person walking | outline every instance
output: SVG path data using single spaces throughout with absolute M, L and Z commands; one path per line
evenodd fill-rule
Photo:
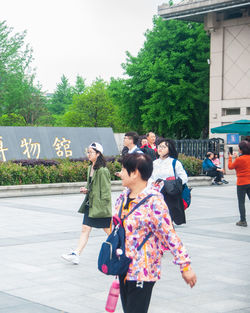
M 87 151 L 88 158 L 91 164 L 88 168 L 87 177 L 87 186 L 79 188 L 81 192 L 86 195 L 84 200 L 78 212 L 84 214 L 82 229 L 78 245 L 76 249 L 67 254 L 63 254 L 62 258 L 74 264 L 79 264 L 79 257 L 87 243 L 92 228 L 103 228 L 106 233 L 109 234 L 112 214 L 111 199 L 111 183 L 109 171 L 106 166 L 106 162 L 103 155 L 103 149 L 102 145 L 94 141 L 88 148 L 88 153 Z
M 117 214 L 122 207 L 122 218 L 137 204 L 143 199 L 151 194 L 152 196 L 148 199 L 124 220 L 125 236 L 125 250 L 126 256 L 132 259 L 127 274 L 119 276 L 121 301 L 124 313 L 147 313 L 151 299 L 152 291 L 156 281 L 160 279 L 161 271 L 161 266 L 162 248 L 169 249 L 174 257 L 174 263 L 180 266 L 182 276 L 186 283 L 193 287 L 196 283 L 197 278 L 190 265 L 190 259 L 184 246 L 174 230 L 167 206 L 161 193 L 146 186 L 153 170 L 153 163 L 151 157 L 145 154 L 128 154 L 122 158 L 122 164 L 121 177 L 123 186 L 127 187 L 117 200 L 115 206 L 115 210 Z M 141 250 L 136 249 L 147 238 Z
M 237 192 L 238 204 L 240 215 L 240 221 L 237 222 L 236 225 L 239 226 L 247 227 L 246 215 L 245 204 L 245 197 L 247 193 L 249 199 L 250 201 L 250 142 L 246 141 L 241 141 L 239 144 L 239 157 L 236 152 L 233 155 L 229 153 L 228 167 L 230 170 L 235 169 L 237 177 Z M 233 160 L 234 157 L 234 162 Z
M 159 158 L 153 162 L 153 172 L 150 178 L 149 182 L 154 185 L 153 187 L 162 192 L 164 196 L 164 199 L 169 209 L 172 220 L 174 220 L 176 224 L 180 225 L 181 224 L 186 223 L 183 200 L 182 199 L 182 195 L 180 194 L 173 196 L 166 194 L 164 190 L 164 184 L 158 183 L 160 179 L 164 181 L 168 179 L 175 177 L 175 173 L 177 179 L 180 178 L 182 182 L 182 186 L 188 182 L 188 177 L 186 172 L 182 164 L 178 159 L 178 154 L 175 146 L 175 142 L 171 139 L 162 138 L 159 142 L 157 148 Z M 173 162 L 176 158 L 175 172 L 174 174 Z

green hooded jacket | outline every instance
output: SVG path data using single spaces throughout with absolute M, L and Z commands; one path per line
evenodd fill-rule
M 111 193 L 111 182 L 109 170 L 105 167 L 101 167 L 97 170 L 94 171 L 92 179 L 89 185 L 89 178 L 91 167 L 89 165 L 87 175 L 87 184 L 86 188 L 90 191 L 88 192 L 89 204 L 89 217 L 94 218 L 103 218 L 112 217 Z M 85 211 L 85 207 L 87 200 L 87 196 L 86 196 L 78 212 L 83 214 Z

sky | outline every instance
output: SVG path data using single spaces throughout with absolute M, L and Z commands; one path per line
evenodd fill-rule
M 27 31 L 25 42 L 32 46 L 34 60 L 31 67 L 36 68 L 36 77 L 45 92 L 53 92 L 60 81 L 63 74 L 69 79 L 70 84 L 74 86 L 77 75 L 84 77 L 89 86 L 98 76 L 107 81 L 112 77 L 124 77 L 121 64 L 126 61 L 126 50 L 136 57 L 145 40 L 145 33 L 147 29 L 152 29 L 152 17 L 157 14 L 157 7 L 162 4 L 165 0 L 20 0 L 1 0 L 0 5 L 0 21 L 6 21 L 7 25 L 14 28 L 13 33 Z

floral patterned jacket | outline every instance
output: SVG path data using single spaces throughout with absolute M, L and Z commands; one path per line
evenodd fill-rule
M 155 281 L 160 279 L 161 269 L 162 248 L 170 250 L 174 257 L 174 263 L 180 266 L 180 271 L 187 271 L 190 267 L 190 259 L 180 239 L 177 235 L 173 227 L 170 215 L 167 207 L 162 195 L 158 192 L 149 188 L 145 188 L 137 198 L 131 201 L 127 211 L 123 208 L 121 217 L 123 218 L 133 207 L 149 194 L 154 194 L 150 198 L 132 213 L 124 220 L 124 226 L 126 234 L 125 246 L 126 248 L 126 256 L 131 257 L 132 261 L 130 264 L 126 279 L 128 280 L 143 281 Z M 115 208 L 116 214 L 118 214 L 124 196 L 123 207 L 126 203 L 130 190 L 126 189 L 119 197 L 116 202 Z M 153 233 L 139 251 L 136 249 L 142 242 L 150 231 Z

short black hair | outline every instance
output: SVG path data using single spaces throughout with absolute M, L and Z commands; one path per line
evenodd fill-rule
M 250 142 L 245 140 L 243 142 L 242 140 L 239 144 L 239 147 L 242 152 L 243 155 L 250 155 Z
M 165 142 L 167 144 L 169 151 L 168 156 L 172 157 L 173 158 L 178 159 L 178 153 L 176 149 L 175 141 L 171 139 L 167 138 L 161 138 L 163 139 L 159 140 L 158 145 L 159 145 L 163 142 Z
M 133 138 L 133 143 L 136 145 L 138 141 L 139 137 L 139 135 L 135 132 L 129 132 L 125 133 L 125 136 L 130 137 L 132 140 Z
M 141 176 L 142 180 L 147 181 L 151 177 L 153 170 L 153 162 L 150 156 L 145 154 L 133 153 L 131 154 L 126 154 L 121 160 L 122 165 L 127 171 L 129 176 L 131 175 L 130 174 L 138 169 L 139 172 Z

